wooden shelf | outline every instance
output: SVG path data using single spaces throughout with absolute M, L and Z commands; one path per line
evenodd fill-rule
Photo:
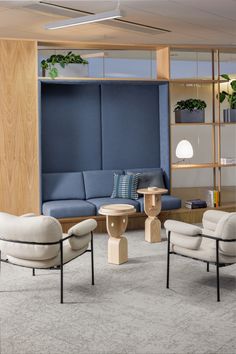
M 54 79 L 53 79 L 50 77 L 45 77 L 39 76 L 38 79 L 42 81 L 53 81 L 51 82 L 60 81 L 134 81 L 155 82 L 159 82 L 168 83 L 168 80 L 161 79 L 141 78 L 131 78 L 133 77 L 127 78 L 117 78 L 109 77 L 111 78 L 97 77 L 57 77 Z
M 192 164 L 186 164 L 174 163 L 176 164 L 172 164 L 171 168 L 174 169 L 188 169 L 205 168 L 214 168 L 218 167 L 218 164 L 216 163 L 208 163 Z
M 219 168 L 230 167 L 235 167 L 236 165 L 236 164 L 219 164 L 218 166 Z
M 211 126 L 219 124 L 217 123 L 211 123 L 213 122 L 209 123 L 211 122 L 207 123 L 209 122 L 196 123 L 192 122 L 193 123 L 171 123 L 171 126 L 181 126 L 185 125 L 189 126 L 196 125 L 206 125 Z
M 221 80 L 203 79 L 170 79 L 169 81 L 170 83 L 181 84 L 209 84 L 226 83 L 229 81 L 225 80 Z

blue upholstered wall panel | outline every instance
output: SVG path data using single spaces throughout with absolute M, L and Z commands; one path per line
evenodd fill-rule
M 165 184 L 168 189 L 170 188 L 170 143 L 169 116 L 169 105 L 168 96 L 169 98 L 168 91 L 168 84 L 164 84 L 159 86 L 159 104 L 160 126 L 160 167 L 163 169 L 164 173 L 165 180 Z
M 100 87 L 98 83 L 81 84 L 55 83 L 42 83 L 41 89 L 42 99 L 42 166 L 43 172 L 71 172 L 93 169 L 101 169 L 101 142 L 100 97 Z
M 102 83 L 101 88 L 102 139 L 102 169 L 129 169 L 143 167 L 160 167 L 160 143 L 159 118 L 158 85 L 137 83 Z

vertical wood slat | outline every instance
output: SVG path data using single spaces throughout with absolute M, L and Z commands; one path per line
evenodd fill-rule
M 33 41 L 9 40 L 0 40 L 0 211 L 3 211 L 18 215 L 23 213 L 32 212 L 39 213 L 39 163 L 38 130 L 37 85 L 37 43 Z
M 170 49 L 169 47 L 165 47 L 165 48 L 158 49 L 156 52 L 157 63 L 157 80 L 160 79 L 170 80 Z

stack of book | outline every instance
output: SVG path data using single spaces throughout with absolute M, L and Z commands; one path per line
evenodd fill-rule
M 224 165 L 232 164 L 236 164 L 236 158 L 221 158 L 220 161 L 221 164 Z
M 207 206 L 207 205 L 206 201 L 199 199 L 194 199 L 192 200 L 186 200 L 185 203 L 185 207 L 189 208 L 190 209 L 206 208 Z
M 207 205 L 210 207 L 218 207 L 219 205 L 219 197 L 220 199 L 219 191 L 215 190 L 208 190 L 208 195 L 207 202 L 208 200 Z

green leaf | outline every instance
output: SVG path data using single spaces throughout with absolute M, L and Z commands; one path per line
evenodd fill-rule
M 220 103 L 222 103 L 225 99 L 226 95 L 224 91 L 222 93 L 221 91 L 219 95 Z
M 57 68 L 53 67 L 49 72 L 49 76 L 53 79 L 54 79 L 58 76 L 58 72 Z
M 222 74 L 221 77 L 229 81 L 230 79 L 230 77 L 226 74 Z
M 236 91 L 236 80 L 233 80 L 233 82 L 232 80 L 230 84 L 233 90 Z

